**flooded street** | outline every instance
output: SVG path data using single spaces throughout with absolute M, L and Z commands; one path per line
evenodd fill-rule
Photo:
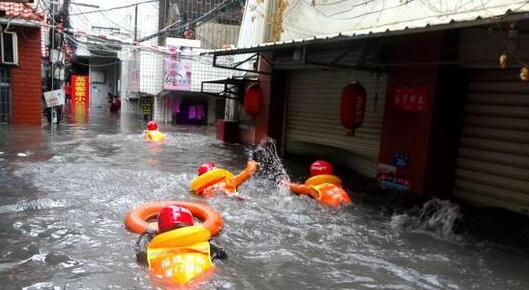
M 150 144 L 143 141 L 142 133 L 145 123 L 136 115 L 121 117 L 103 111 L 93 111 L 88 124 L 79 123 L 67 116 L 63 123 L 53 128 L 46 124 L 42 126 L 2 126 L 0 133 L 0 281 L 5 289 L 151 289 L 151 282 L 146 269 L 136 263 L 133 247 L 138 236 L 127 231 L 123 224 L 126 212 L 143 203 L 164 200 L 189 200 L 200 199 L 189 195 L 188 189 L 198 164 L 210 161 L 233 172 L 242 171 L 251 149 L 236 145 L 224 145 L 215 139 L 213 127 L 160 126 L 169 135 L 166 144 Z M 438 203 L 434 218 L 395 211 L 387 206 L 361 202 L 338 210 L 319 205 L 313 200 L 293 195 L 266 176 L 281 174 L 280 165 L 264 165 L 267 174 L 261 174 L 242 185 L 239 191 L 248 198 L 240 201 L 217 197 L 207 202 L 224 215 L 225 228 L 213 241 L 228 251 L 228 259 L 218 263 L 218 270 L 211 280 L 200 286 L 204 289 L 529 289 L 529 250 L 523 236 L 527 231 L 508 239 L 495 239 L 472 233 L 453 234 L 451 228 L 458 211 L 456 204 Z M 287 170 L 295 180 L 300 180 L 305 168 L 290 159 Z

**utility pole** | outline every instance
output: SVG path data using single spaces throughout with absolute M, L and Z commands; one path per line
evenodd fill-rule
M 50 1 L 51 13 L 52 22 L 51 31 L 51 43 L 50 52 L 51 74 L 51 91 L 55 90 L 54 89 L 54 76 L 55 70 L 54 66 L 53 53 L 55 46 L 55 24 L 56 26 L 55 19 L 55 5 L 54 1 Z M 51 123 L 57 122 L 57 114 L 56 114 L 54 106 L 52 106 L 50 111 L 51 117 Z
M 134 31 L 134 41 L 138 40 L 137 39 L 137 29 L 138 13 L 138 5 L 136 2 L 135 7 L 135 14 Z

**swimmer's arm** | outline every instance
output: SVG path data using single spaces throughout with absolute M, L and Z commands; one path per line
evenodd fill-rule
M 227 254 L 225 250 L 222 248 L 217 246 L 210 242 L 210 253 L 211 257 L 213 260 L 218 259 L 225 259 L 227 258 Z
M 289 182 L 288 184 L 290 188 L 290 190 L 297 194 L 301 195 L 302 194 L 307 195 L 313 198 L 317 198 L 317 193 L 311 187 L 304 184 L 291 183 Z
M 243 171 L 233 178 L 235 187 L 237 187 L 244 182 L 250 178 L 257 170 L 258 164 L 257 162 L 253 160 L 249 160 L 246 167 Z

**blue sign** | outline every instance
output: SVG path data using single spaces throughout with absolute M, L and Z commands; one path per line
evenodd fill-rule
M 408 154 L 399 152 L 395 152 L 393 156 L 392 165 L 396 166 L 398 168 L 406 168 L 409 166 L 410 158 Z

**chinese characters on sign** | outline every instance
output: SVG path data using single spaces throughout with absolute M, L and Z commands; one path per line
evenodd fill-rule
M 78 75 L 72 75 L 71 79 L 72 89 L 72 103 L 77 104 L 81 104 L 88 105 L 89 103 L 89 78 L 88 76 Z
M 422 113 L 426 112 L 428 108 L 429 98 L 429 92 L 428 88 L 424 87 L 408 87 L 404 88 L 400 88 L 396 89 L 392 99 L 394 105 L 397 109 L 401 111 Z
M 386 188 L 401 191 L 409 191 L 411 188 L 411 184 L 409 179 L 402 177 L 395 176 L 390 174 L 383 174 L 383 173 L 378 175 L 378 179 L 381 184 L 382 188 Z
M 359 124 L 358 126 L 363 123 L 364 118 L 365 106 L 365 98 L 358 98 L 358 99 L 355 105 L 355 124 Z
M 85 75 L 71 75 L 71 105 L 72 113 L 74 117 L 72 121 L 79 124 L 84 124 L 88 122 L 89 114 L 88 115 L 89 97 L 89 77 Z
M 172 90 L 191 91 L 191 81 L 192 59 L 192 47 L 179 46 L 181 47 L 170 47 L 171 50 L 174 54 L 166 56 L 164 59 L 164 77 L 163 86 L 165 90 Z
M 400 176 L 397 172 L 397 166 L 388 164 L 382 163 L 378 165 L 378 171 L 377 178 L 380 183 L 381 187 L 384 188 L 400 191 L 409 191 L 411 188 L 411 182 L 409 178 L 404 176 Z
M 44 94 L 44 95 L 47 107 L 59 106 L 65 104 L 65 97 L 64 90 L 60 89 L 59 90 L 55 90 L 42 93 Z

